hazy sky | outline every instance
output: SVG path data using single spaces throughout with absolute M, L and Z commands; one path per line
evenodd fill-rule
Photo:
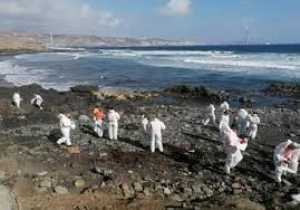
M 90 34 L 109 36 L 148 37 L 158 37 L 176 39 L 184 39 L 197 41 L 201 43 L 234 43 L 246 40 L 248 30 L 250 42 L 300 42 L 300 0 L 0 0 L 0 26 L 2 30 L 12 30 L 49 33 Z

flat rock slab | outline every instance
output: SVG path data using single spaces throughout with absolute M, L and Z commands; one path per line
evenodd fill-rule
M 2 185 L 0 185 L 0 210 L 18 210 L 18 209 L 15 196 L 8 188 Z

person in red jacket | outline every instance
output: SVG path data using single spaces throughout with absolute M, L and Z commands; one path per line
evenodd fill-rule
M 100 108 L 99 106 L 96 106 L 94 110 L 93 111 L 93 118 L 95 123 L 94 125 L 94 129 L 95 133 L 99 136 L 97 137 L 103 137 L 103 119 L 105 118 L 105 114 L 104 113 Z

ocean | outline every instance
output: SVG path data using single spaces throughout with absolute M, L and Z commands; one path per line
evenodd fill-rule
M 0 56 L 0 78 L 17 86 L 35 83 L 39 84 L 46 88 L 54 88 L 60 90 L 67 90 L 74 85 L 96 85 L 102 88 L 123 88 L 137 90 L 158 90 L 175 85 L 183 84 L 190 85 L 203 85 L 218 89 L 255 90 L 262 89 L 273 81 L 300 82 L 300 45 L 253 45 L 237 46 L 231 45 L 229 46 L 201 46 L 167 47 L 113 48 L 78 48 L 54 50 L 53 52 L 30 54 L 24 54 L 13 56 Z

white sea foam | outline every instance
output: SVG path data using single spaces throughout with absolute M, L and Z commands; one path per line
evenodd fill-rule
M 51 70 L 47 69 L 36 69 L 28 67 L 22 66 L 16 64 L 12 61 L 6 60 L 8 61 L 4 61 L 0 62 L 0 74 L 4 76 L 4 79 L 8 82 L 13 84 L 16 86 L 28 85 L 33 83 L 37 83 L 47 88 L 47 86 L 44 81 L 51 72 Z
M 298 66 L 288 65 L 281 64 L 277 64 L 266 61 L 256 61 L 236 60 L 222 60 L 196 59 L 194 59 L 188 58 L 184 60 L 184 62 L 189 63 L 203 64 L 212 65 L 217 65 L 233 67 L 245 67 L 262 68 L 281 69 L 295 70 L 299 68 Z
M 218 51 L 197 51 L 189 50 L 191 51 L 175 50 L 146 50 L 144 51 L 140 50 L 99 50 L 99 55 L 109 56 L 122 57 L 134 57 L 153 56 L 192 56 L 190 55 L 197 56 L 195 55 L 204 56 L 225 56 L 227 55 L 229 56 L 234 53 L 229 51 L 224 52 Z
M 288 55 L 288 57 L 284 54 L 271 54 L 273 53 L 265 54 L 249 54 L 237 54 L 233 52 L 229 51 L 183 51 L 169 50 L 171 51 L 163 50 L 146 51 L 132 50 L 101 50 L 99 55 L 112 57 L 135 58 L 140 59 L 139 62 L 144 64 L 156 66 L 181 67 L 187 64 L 191 64 L 191 68 L 202 68 L 203 66 L 207 67 L 208 66 L 213 67 L 217 66 L 218 70 L 222 67 L 226 68 L 231 67 L 239 67 L 244 68 L 244 67 L 256 69 L 261 68 L 271 69 L 294 70 L 300 70 L 300 57 L 293 55 Z
M 59 82 L 61 83 L 55 82 L 44 82 L 41 84 L 44 88 L 49 89 L 51 88 L 54 89 L 61 91 L 66 91 L 70 89 L 70 88 L 75 86 L 78 85 L 87 85 L 89 84 L 88 81 L 84 82 L 80 82 L 70 81 L 68 82 Z
M 41 63 L 45 63 L 45 68 L 47 68 L 47 64 L 52 64 L 61 61 L 57 65 L 64 65 L 64 61 L 73 62 L 79 62 L 87 58 L 98 58 L 100 63 L 103 58 L 109 58 L 113 59 L 118 58 L 129 60 L 148 66 L 163 67 L 169 67 L 168 70 L 177 69 L 199 71 L 210 73 L 222 73 L 226 72 L 230 75 L 238 74 L 253 75 L 260 79 L 262 77 L 282 80 L 283 78 L 292 79 L 300 79 L 300 54 L 278 53 L 237 53 L 229 51 L 214 51 L 188 50 L 184 51 L 180 50 L 126 50 L 99 50 L 98 52 L 90 51 L 80 51 L 58 52 L 18 55 L 9 61 L 0 62 L 0 74 L 6 75 L 6 80 L 17 85 L 29 84 L 33 82 L 37 82 L 46 88 L 53 88 L 62 90 L 66 90 L 75 85 L 84 84 L 77 81 L 72 81 L 72 78 L 62 78 L 62 74 L 57 74 L 58 81 L 49 82 L 48 77 L 52 69 L 40 69 Z M 99 76 L 99 80 L 104 79 Z M 65 79 L 70 81 L 66 82 Z
M 11 61 L 3 61 L 1 62 L 0 63 L 0 74 L 4 75 L 4 78 L 7 82 L 12 83 L 17 86 L 31 84 L 35 82 L 37 83 L 44 79 L 46 75 L 42 73 L 48 71 L 38 70 L 33 70 L 27 67 L 20 66 L 16 64 L 15 64 Z
M 22 74 L 22 73 L 27 71 L 27 68 L 26 67 L 22 67 L 17 65 L 10 61 L 1 61 L 0 64 L 0 74 L 3 75 L 9 75 Z
M 22 66 L 18 64 L 14 63 L 14 61 L 12 60 L 8 60 L 0 62 L 0 75 L 4 75 L 4 80 L 17 86 L 29 85 L 35 83 L 39 84 L 45 88 L 47 89 L 52 88 L 63 91 L 67 90 L 71 87 L 78 85 L 87 85 L 89 81 L 63 81 L 63 76 L 61 75 L 57 75 L 57 77 L 62 81 L 51 82 L 48 80 L 48 76 L 53 75 L 53 70 L 49 69 L 42 69 L 31 67 Z M 25 58 L 24 56 L 22 59 Z
M 61 47 L 49 47 L 49 49 L 54 50 L 69 51 L 83 51 L 86 49 L 84 48 L 75 48 Z

